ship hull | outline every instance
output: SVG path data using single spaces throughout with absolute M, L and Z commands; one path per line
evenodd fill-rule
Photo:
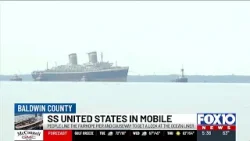
M 35 81 L 79 81 L 102 82 L 126 82 L 127 80 L 128 68 L 124 69 L 108 70 L 103 71 L 89 72 L 53 72 L 55 73 L 51 72 L 49 73 L 47 72 L 34 72 L 33 71 L 32 76 Z
M 176 82 L 183 83 L 187 83 L 188 81 L 188 79 L 183 77 L 184 78 L 179 78 L 174 81 Z
M 10 81 L 22 81 L 22 79 L 10 79 Z

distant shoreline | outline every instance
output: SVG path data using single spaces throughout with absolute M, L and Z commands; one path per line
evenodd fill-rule
M 216 77 L 225 76 L 229 76 L 244 77 L 250 77 L 250 75 L 234 75 L 230 74 L 232 75 L 227 74 L 223 75 L 200 75 L 196 74 L 198 75 L 184 75 L 187 76 L 192 76 L 190 77 L 197 76 L 212 76 Z M 141 75 L 137 74 L 139 75 L 133 74 L 135 75 L 127 75 L 130 76 L 142 76 L 140 77 L 149 76 L 180 76 L 180 74 L 167 74 L 161 75 L 153 74 Z M 1 74 L 0 77 L 11 77 L 14 75 L 9 75 Z M 31 76 L 31 74 L 16 74 L 19 76 Z
M 189 82 L 204 83 L 250 83 L 250 76 L 242 75 L 186 75 L 186 78 L 187 76 Z M 178 75 L 128 75 L 128 82 L 170 82 L 180 76 Z M 24 81 L 33 81 L 33 80 L 30 74 L 21 74 L 23 75 L 19 75 L 23 80 Z M 8 80 L 14 76 L 12 75 L 0 75 L 0 81 L 10 81 Z

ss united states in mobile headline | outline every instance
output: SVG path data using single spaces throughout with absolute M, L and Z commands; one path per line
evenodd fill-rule
M 69 63 L 70 64 L 57 66 L 50 69 L 48 67 L 48 63 L 47 65 L 47 69 L 42 71 L 34 71 L 32 72 L 32 76 L 35 81 L 101 81 L 122 82 L 126 82 L 129 68 L 128 66 L 121 66 L 113 65 L 113 63 L 105 62 L 103 60 L 103 55 L 101 52 L 101 60 L 99 63 L 97 56 L 97 52 L 93 51 L 95 52 L 92 52 L 88 53 L 89 61 L 88 63 L 84 63 L 83 65 L 79 65 L 77 59 L 77 54 L 75 53 L 69 54 Z

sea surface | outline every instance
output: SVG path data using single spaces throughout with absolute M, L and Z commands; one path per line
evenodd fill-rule
M 169 114 L 182 113 L 213 112 L 237 112 L 237 141 L 250 141 L 250 132 L 250 84 L 244 83 L 237 84 L 233 83 L 162 83 L 122 83 L 72 82 L 0 82 L 0 134 L 0 141 L 13 141 L 14 135 L 13 131 L 14 125 L 14 103 L 21 102 L 70 102 L 77 103 L 77 113 L 121 113 L 125 114 L 134 113 L 156 113 L 162 113 Z

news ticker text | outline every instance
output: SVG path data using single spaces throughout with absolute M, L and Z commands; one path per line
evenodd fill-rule
M 95 139 L 102 139 L 106 138 L 110 139 L 114 138 L 121 139 L 136 139 L 146 137 L 155 141 L 164 140 L 172 140 L 181 141 L 185 140 L 192 141 L 206 141 L 210 140 L 217 141 L 225 140 L 230 141 L 235 141 L 235 131 L 230 131 L 226 133 L 226 131 L 212 131 L 204 132 L 206 131 L 188 130 L 184 130 L 180 131 L 174 130 L 79 130 L 67 131 L 63 130 L 59 131 L 51 130 L 45 130 L 44 135 L 44 141 L 53 141 L 50 139 L 55 137 L 52 136 L 65 135 L 65 138 L 67 138 L 72 141 L 82 141 L 82 140 L 90 138 Z
M 152 130 L 150 129 L 159 130 L 180 130 L 178 129 L 187 130 L 196 130 L 196 115 L 192 114 L 173 114 L 175 115 L 167 114 L 150 115 L 148 114 L 135 114 L 119 115 L 109 114 L 105 115 L 99 114 L 86 115 L 82 114 L 43 114 L 43 129 L 50 130 L 122 130 L 138 130 L 142 129 L 145 130 Z
M 139 129 L 148 130 L 181 130 L 225 130 L 236 130 L 236 116 L 233 114 L 202 114 L 198 115 L 198 123 L 197 125 L 196 115 L 192 114 L 176 114 L 172 115 L 168 114 L 154 115 L 143 115 L 139 114 L 127 115 L 116 115 L 112 114 L 106 115 L 94 115 L 72 114 L 56 114 L 52 115 L 44 114 L 43 117 L 43 129 L 52 130 L 95 130 L 121 130 L 119 129 L 126 130 L 132 129 L 135 130 L 141 130 Z
M 234 141 L 236 140 L 236 136 L 235 131 L 208 131 L 186 130 L 21 130 L 16 130 L 15 133 L 15 141 L 26 140 L 55 141 L 59 140 L 68 141 L 81 141 L 87 139 L 106 139 L 104 138 L 113 139 L 121 139 L 123 140 L 138 139 L 146 137 L 155 141 L 164 140 L 173 140 L 177 141 L 179 140 L 184 141 L 182 140 L 195 141 L 220 141 L 224 140 L 229 141 Z
M 114 137 L 127 139 L 131 139 L 141 137 L 148 137 L 156 139 L 168 139 L 173 140 L 180 139 L 192 141 L 196 141 L 197 139 L 197 131 L 195 130 L 184 130 L 180 131 L 172 130 L 77 130 L 69 131 L 71 130 L 66 131 L 66 130 L 61 131 L 49 130 L 45 130 L 44 133 L 44 141 L 50 141 L 51 136 L 60 135 L 65 135 L 65 138 L 72 138 L 72 141 L 81 141 L 84 139 L 90 138 L 94 138 L 94 139 L 107 137 L 110 138 Z

